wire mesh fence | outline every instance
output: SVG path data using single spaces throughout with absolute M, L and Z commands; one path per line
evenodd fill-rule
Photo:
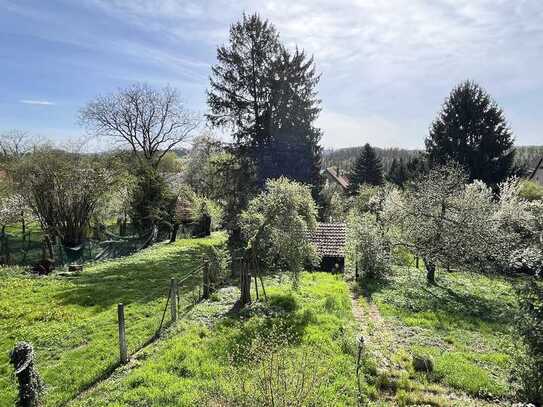
M 74 263 L 81 264 L 92 261 L 123 257 L 134 253 L 149 245 L 154 240 L 165 238 L 164 234 L 159 234 L 159 230 L 152 230 L 142 234 L 120 235 L 113 233 L 105 227 L 98 230 L 93 230 L 80 244 L 73 246 L 63 245 L 59 239 L 46 235 L 38 225 L 32 224 L 22 230 L 20 226 L 6 226 L 0 233 L 0 264 L 6 265 L 33 266 L 40 263 L 45 259 L 50 259 L 57 267 Z

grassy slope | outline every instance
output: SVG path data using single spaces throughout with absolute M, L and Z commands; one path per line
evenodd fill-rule
M 219 302 L 198 305 L 189 321 L 178 325 L 167 340 L 157 343 L 138 358 L 132 369 L 126 369 L 98 386 L 74 404 L 80 406 L 125 406 L 132 405 L 167 406 L 191 406 L 214 405 L 232 406 L 268 405 L 261 391 L 270 371 L 270 359 L 263 356 L 274 344 L 280 344 L 280 355 L 288 366 L 280 372 L 280 377 L 288 377 L 289 387 L 295 388 L 294 382 L 301 378 L 300 371 L 304 373 L 308 383 L 315 379 L 304 405 L 355 405 L 356 387 L 354 380 L 355 348 L 350 299 L 347 284 L 339 277 L 324 273 L 304 274 L 298 291 L 292 290 L 290 282 L 268 282 L 267 292 L 271 299 L 268 304 L 258 303 L 241 316 L 228 314 L 216 319 L 214 324 L 203 324 L 200 320 L 209 321 L 213 314 L 229 308 L 238 294 L 237 290 L 222 292 L 214 299 Z M 291 405 L 278 402 L 280 391 L 276 390 L 276 405 Z M 273 338 L 287 338 L 284 342 Z
M 129 351 L 135 350 L 153 335 L 159 323 L 171 275 L 182 276 L 200 264 L 199 255 L 205 246 L 223 241 L 224 235 L 217 234 L 208 239 L 180 240 L 173 245 L 160 244 L 130 257 L 89 265 L 81 275 L 76 277 L 31 277 L 11 268 L 0 269 L 0 384 L 0 406 L 13 406 L 16 389 L 11 367 L 8 363 L 8 353 L 16 341 L 25 340 L 33 343 L 37 356 L 37 366 L 47 385 L 46 405 L 51 406 L 67 401 L 113 366 L 118 359 L 116 304 L 123 301 L 125 308 Z M 187 282 L 187 291 L 200 281 L 196 278 Z
M 516 304 L 510 282 L 500 277 L 489 277 L 466 273 L 439 273 L 437 287 L 426 287 L 424 273 L 412 268 L 398 268 L 388 282 L 366 281 L 361 292 L 360 304 L 371 318 L 367 320 L 366 331 L 371 338 L 369 347 L 379 367 L 374 383 L 377 397 L 393 399 L 400 404 L 422 402 L 440 405 L 471 405 L 506 398 L 511 394 L 507 379 L 513 346 L 512 321 Z M 431 356 L 435 365 L 434 373 L 429 375 L 416 374 L 411 367 L 411 355 Z M 467 402 L 461 393 L 472 399 Z M 459 394 L 451 395 L 451 391 Z

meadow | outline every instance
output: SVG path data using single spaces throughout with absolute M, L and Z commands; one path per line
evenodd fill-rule
M 79 406 L 107 405 L 112 406 L 145 405 L 160 406 L 191 406 L 214 405 L 234 406 L 277 405 L 356 405 L 357 391 L 355 371 L 356 356 L 355 329 L 348 286 L 341 276 L 324 273 L 303 273 L 298 290 L 293 288 L 291 279 L 267 279 L 268 303 L 257 302 L 238 314 L 228 313 L 240 292 L 230 289 L 220 290 L 210 301 L 197 305 L 187 320 L 171 329 L 168 339 L 156 343 L 138 356 L 133 366 L 122 371 L 103 382 L 70 405 Z
M 358 302 L 367 318 L 362 319 L 362 329 L 368 337 L 368 350 L 377 367 L 369 390 L 375 397 L 392 400 L 399 405 L 428 404 L 441 406 L 463 405 L 508 404 L 512 395 L 512 389 L 509 383 L 509 374 L 515 352 L 514 318 L 517 305 L 512 285 L 515 280 L 497 276 L 490 276 L 461 272 L 439 272 L 437 286 L 427 286 L 422 272 L 413 267 L 397 267 L 386 280 L 362 280 L 356 288 L 359 297 Z M 412 362 L 413 356 L 429 359 L 433 362 L 433 370 L 427 374 L 414 371 Z
M 340 275 L 318 272 L 303 272 L 297 286 L 288 275 L 265 277 L 268 300 L 255 301 L 241 312 L 234 312 L 234 305 L 239 296 L 235 281 L 231 281 L 205 301 L 195 303 L 201 280 L 200 276 L 188 279 L 181 293 L 182 318 L 177 323 L 169 326 L 157 341 L 149 342 L 160 323 L 170 276 L 184 276 L 201 263 L 201 256 L 206 247 L 223 243 L 226 235 L 218 233 L 203 239 L 180 239 L 174 244 L 162 243 L 129 257 L 87 265 L 81 275 L 67 276 L 32 277 L 15 268 L 3 268 L 0 274 L 0 331 L 0 405 L 12 406 L 16 395 L 16 386 L 7 355 L 16 340 L 32 341 L 36 351 L 37 367 L 46 384 L 44 406 L 148 406 L 237 406 L 272 405 L 355 406 L 359 400 L 367 405 L 402 405 L 470 406 L 507 404 L 513 399 L 508 377 L 515 349 L 512 322 L 516 304 L 511 280 L 503 277 L 439 271 L 437 287 L 427 287 L 423 272 L 414 267 L 398 266 L 386 278 L 349 281 Z M 126 305 L 127 332 L 130 362 L 121 366 L 118 362 L 116 306 L 120 301 Z M 414 356 L 431 359 L 433 366 L 432 372 L 417 372 L 413 367 Z M 359 334 L 365 339 L 358 381 L 356 373 Z
M 147 342 L 154 334 L 159 325 L 169 287 L 169 281 L 172 276 L 182 277 L 201 264 L 201 256 L 206 246 L 222 243 L 225 235 L 218 233 L 209 238 L 199 239 L 181 239 L 174 244 L 161 243 L 129 257 L 86 265 L 81 274 L 68 277 L 56 275 L 45 277 L 35 277 L 24 273 L 22 269 L 8 267 L 0 269 L 0 386 L 0 406 L 13 406 L 16 395 L 16 386 L 12 368 L 8 363 L 8 354 L 16 342 L 22 340 L 30 342 L 34 345 L 38 368 L 47 386 L 45 404 L 49 406 L 61 405 L 114 369 L 118 362 L 117 321 L 116 305 L 121 302 L 125 304 L 128 349 L 131 353 Z M 181 294 L 181 300 L 190 303 L 190 293 L 200 282 L 200 276 L 185 281 L 185 287 Z

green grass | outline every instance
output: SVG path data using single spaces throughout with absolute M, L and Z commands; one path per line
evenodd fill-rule
M 38 368 L 47 386 L 45 401 L 47 406 L 59 405 L 71 399 L 82 390 L 94 382 L 118 362 L 118 353 L 116 304 L 122 301 L 125 305 L 128 347 L 130 352 L 136 350 L 152 336 L 159 325 L 171 276 L 182 276 L 200 264 L 200 255 L 204 247 L 224 241 L 224 235 L 216 234 L 209 238 L 180 240 L 174 244 L 160 244 L 129 257 L 87 265 L 79 276 L 71 277 L 52 276 L 39 278 L 30 276 L 15 268 L 0 269 L 0 385 L 0 406 L 13 406 L 16 393 L 16 387 L 12 368 L 8 363 L 8 352 L 18 340 L 30 341 L 35 347 Z M 180 298 L 188 300 L 187 293 L 200 282 L 196 276 L 187 282 Z
M 219 318 L 211 325 L 200 322 L 201 318 L 217 312 L 222 306 L 225 310 L 231 306 L 231 300 L 239 295 L 237 291 L 221 293 L 212 301 L 196 306 L 193 319 L 176 326 L 168 339 L 155 344 L 139 358 L 134 368 L 123 371 L 102 383 L 73 405 L 80 406 L 188 406 L 221 405 L 239 406 L 265 405 L 264 383 L 273 384 L 276 405 L 292 405 L 285 401 L 297 397 L 305 397 L 305 405 L 324 406 L 356 405 L 356 388 L 354 376 L 355 354 L 353 323 L 348 287 L 340 277 L 324 273 L 303 273 L 299 290 L 293 290 L 290 281 L 267 280 L 268 303 L 259 302 L 240 314 L 228 314 Z M 303 376 L 308 384 L 305 391 L 296 392 L 296 383 Z M 280 364 L 279 375 L 273 374 L 275 365 Z M 287 395 L 282 389 L 281 383 L 288 383 Z M 277 402 L 281 397 L 284 403 Z
M 512 324 L 516 309 L 515 297 L 510 280 L 497 276 L 488 276 L 459 272 L 453 273 L 441 272 L 437 274 L 438 286 L 427 287 L 424 273 L 413 268 L 403 267 L 397 269 L 387 281 L 364 281 L 360 303 L 366 310 L 374 303 L 383 319 L 377 330 L 387 328 L 389 346 L 384 346 L 377 351 L 392 362 L 392 367 L 382 374 L 395 376 L 407 374 L 408 386 L 414 386 L 417 390 L 406 391 L 399 386 L 395 395 L 409 404 L 414 393 L 425 392 L 434 384 L 454 389 L 476 399 L 495 400 L 511 397 L 511 390 L 508 384 L 509 369 L 512 362 L 513 340 Z M 423 355 L 433 360 L 435 370 L 430 374 L 415 373 L 411 365 L 411 355 Z M 393 359 L 403 355 L 407 355 L 403 362 Z

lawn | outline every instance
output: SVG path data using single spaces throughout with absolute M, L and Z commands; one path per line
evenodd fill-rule
M 514 347 L 512 329 L 516 303 L 510 280 L 501 277 L 464 273 L 438 273 L 438 286 L 427 287 L 424 273 L 414 268 L 396 268 L 392 276 L 385 280 L 367 280 L 361 283 L 359 303 L 368 317 L 364 322 L 364 329 L 369 340 L 368 348 L 372 358 L 376 361 L 377 369 L 372 380 L 375 399 L 389 399 L 401 405 L 408 405 L 417 403 L 440 405 L 474 405 L 507 402 L 511 396 L 508 376 Z M 412 366 L 412 355 L 425 357 L 433 361 L 434 368 L 432 373 L 415 373 Z
M 16 388 L 12 367 L 8 363 L 8 352 L 18 340 L 30 341 L 34 346 L 37 359 L 37 366 L 47 386 L 45 401 L 47 406 L 58 406 L 69 400 L 113 368 L 118 360 L 118 353 L 116 304 L 122 301 L 125 305 L 128 347 L 130 352 L 136 350 L 152 336 L 159 325 L 171 276 L 184 276 L 201 263 L 200 256 L 206 246 L 224 242 L 224 234 L 215 234 L 211 237 L 203 239 L 182 239 L 173 244 L 159 244 L 129 257 L 86 265 L 83 273 L 73 277 L 52 276 L 46 277 L 32 277 L 15 268 L 0 268 L 0 385 L 0 406 L 13 406 Z M 186 293 L 199 284 L 200 278 L 196 276 L 185 283 L 186 287 L 181 294 L 181 299 L 188 303 L 190 298 Z
M 202 406 L 206 405 L 227 406 L 286 405 L 343 406 L 356 406 L 355 360 L 356 356 L 355 332 L 348 287 L 341 277 L 323 273 L 304 273 L 296 291 L 288 279 L 282 281 L 267 279 L 268 302 L 257 302 L 240 314 L 227 313 L 240 291 L 230 288 L 222 290 L 208 302 L 196 305 L 187 321 L 177 325 L 169 334 L 169 338 L 156 343 L 138 356 L 132 367 L 120 371 L 71 405 L 80 406 Z
M 423 271 L 407 267 L 396 267 L 387 279 L 362 281 L 351 288 L 358 299 L 353 304 L 348 284 L 341 276 L 324 273 L 303 273 L 296 289 L 288 277 L 265 278 L 268 301 L 256 301 L 240 313 L 231 312 L 240 290 L 234 285 L 222 288 L 207 301 L 190 306 L 192 294 L 201 281 L 198 277 L 188 281 L 181 297 L 187 307 L 181 321 L 167 329 L 161 339 L 135 353 L 128 365 L 115 369 L 118 359 L 116 303 L 126 303 L 128 346 L 132 354 L 152 336 L 160 321 L 170 276 L 183 276 L 199 263 L 200 254 L 206 246 L 223 242 L 225 235 L 217 234 L 210 238 L 181 240 L 174 244 L 161 244 L 129 257 L 90 265 L 77 277 L 29 277 L 13 267 L 0 271 L 0 329 L 5 334 L 0 341 L 0 405 L 12 406 L 16 390 L 11 367 L 7 363 L 7 353 L 18 339 L 34 343 L 37 354 L 37 366 L 47 385 L 46 406 L 68 405 L 79 406 L 223 406 L 294 405 L 292 400 L 302 400 L 301 405 L 324 406 L 357 406 L 356 360 L 357 356 L 356 336 L 361 333 L 365 340 L 361 387 L 368 405 L 401 405 L 471 406 L 504 404 L 512 400 L 508 377 L 513 349 L 512 321 L 517 306 L 510 279 L 465 273 L 437 272 L 438 286 L 428 288 Z M 415 372 L 412 365 L 413 356 L 423 356 L 433 361 L 433 371 L 429 373 Z

